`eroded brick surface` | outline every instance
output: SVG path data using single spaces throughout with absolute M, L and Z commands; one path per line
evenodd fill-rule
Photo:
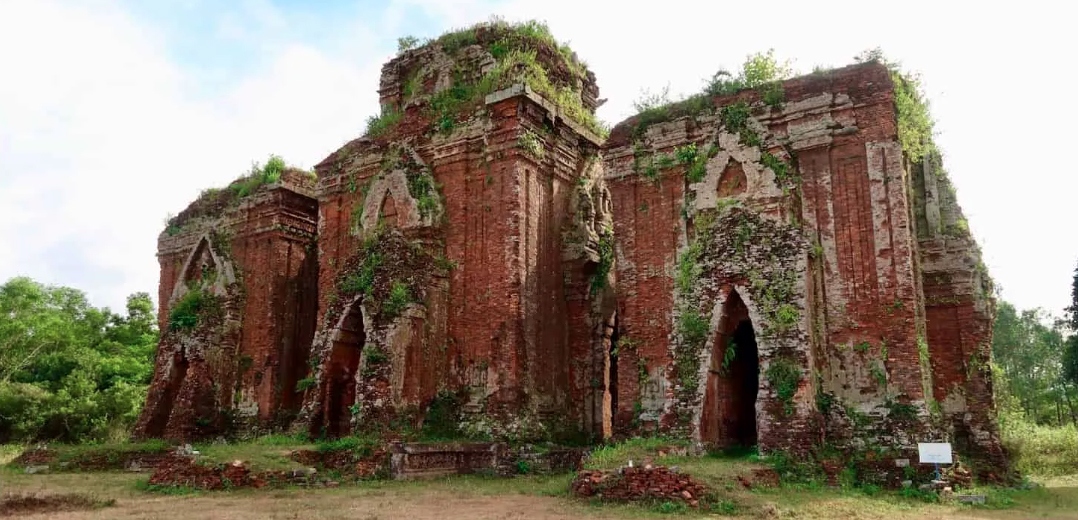
M 292 392 L 282 392 L 302 376 L 313 331 L 315 277 L 314 244 L 316 219 L 312 180 L 301 173 L 288 171 L 277 183 L 261 187 L 254 193 L 207 214 L 199 214 L 202 208 L 196 203 L 181 217 L 183 228 L 166 230 L 159 238 L 159 258 L 162 270 L 159 292 L 159 325 L 163 332 L 147 402 L 135 430 L 136 436 L 181 439 L 218 433 L 239 426 L 249 429 L 269 428 L 289 421 L 300 405 Z M 175 307 L 185 299 L 199 296 L 201 313 L 193 327 L 183 327 L 182 320 L 172 315 Z

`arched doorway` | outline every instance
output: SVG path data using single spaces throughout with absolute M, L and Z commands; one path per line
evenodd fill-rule
M 351 433 L 352 408 L 356 400 L 357 373 L 362 350 L 366 340 L 361 307 L 357 301 L 348 310 L 332 340 L 333 344 L 324 370 L 322 388 L 324 431 L 325 436 L 332 438 L 346 436 Z M 316 435 L 323 433 L 311 431 Z
M 755 332 L 746 306 L 737 291 L 731 291 L 723 307 L 719 329 L 713 345 L 701 418 L 700 437 L 703 443 L 714 449 L 723 449 L 739 447 L 747 448 L 757 444 L 756 414 L 756 402 L 759 384 L 758 353 Z

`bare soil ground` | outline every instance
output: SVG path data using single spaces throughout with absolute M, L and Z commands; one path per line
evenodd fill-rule
M 148 492 L 138 488 L 147 475 L 127 473 L 86 473 L 25 475 L 7 469 L 0 474 L 0 489 L 5 493 L 31 493 L 42 496 L 76 493 L 101 501 L 116 499 L 112 507 L 31 514 L 20 518 L 95 519 L 133 519 L 202 518 L 214 520 L 273 519 L 353 519 L 368 520 L 405 518 L 411 520 L 452 518 L 485 519 L 663 518 L 656 509 L 633 506 L 598 505 L 565 496 L 569 477 L 526 477 L 504 480 L 464 477 L 418 482 L 372 482 L 332 489 L 297 489 L 224 491 L 171 495 Z M 740 507 L 738 516 L 748 518 L 783 518 L 904 519 L 923 518 L 954 519 L 1008 519 L 1033 518 L 1078 519 L 1078 478 L 1053 481 L 1044 489 L 1015 492 L 1006 508 L 998 510 L 957 505 L 927 504 L 887 494 L 869 497 L 860 492 L 829 489 L 795 489 L 783 488 L 728 491 Z M 685 518 L 699 517 L 690 511 L 678 516 Z

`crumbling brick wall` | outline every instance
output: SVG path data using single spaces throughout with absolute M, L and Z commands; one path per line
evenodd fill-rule
M 424 410 L 440 391 L 460 395 L 469 429 L 485 433 L 510 431 L 536 436 L 560 427 L 579 431 L 582 377 L 574 374 L 574 351 L 593 348 L 592 330 L 568 331 L 588 311 L 567 301 L 586 293 L 589 277 L 566 272 L 587 269 L 588 262 L 566 263 L 562 232 L 570 226 L 570 203 L 588 164 L 594 165 L 599 139 L 522 82 L 492 91 L 463 113 L 436 113 L 448 97 L 463 96 L 500 64 L 487 45 L 502 41 L 511 47 L 522 43 L 488 28 L 477 31 L 475 43 L 456 47 L 442 41 L 403 53 L 384 66 L 380 94 L 385 113 L 399 114 L 399 120 L 386 133 L 371 133 L 350 143 L 319 164 L 319 334 L 315 337 L 312 381 L 306 391 L 304 419 L 310 432 L 339 434 L 402 420 L 418 426 Z M 395 270 L 384 260 L 359 295 L 350 285 L 372 255 L 386 255 L 376 242 L 385 236 L 421 247 L 420 259 L 407 260 L 408 272 Z M 386 299 L 387 287 L 408 278 L 410 312 L 386 317 L 377 301 Z M 332 353 L 345 350 L 337 332 L 358 306 L 363 342 L 351 341 L 353 355 Z M 594 112 L 595 82 L 588 74 L 574 78 L 581 105 Z M 563 57 L 540 45 L 538 59 L 557 82 Z M 373 349 L 390 359 L 376 371 L 367 352 Z M 332 402 L 334 384 L 347 389 L 344 400 Z M 390 154 L 406 155 L 408 165 L 401 170 Z
M 748 307 L 748 320 L 755 331 L 757 397 L 755 428 L 761 450 L 803 448 L 823 442 L 880 444 L 908 448 L 931 433 L 932 369 L 920 335 L 925 326 L 906 160 L 897 138 L 897 121 L 890 70 L 873 62 L 783 82 L 784 101 L 768 104 L 756 90 L 708 100 L 706 107 L 673 109 L 692 114 L 653 122 L 646 113 L 618 124 L 603 148 L 607 179 L 613 193 L 618 264 L 618 319 L 630 349 L 619 348 L 617 428 L 624 430 L 655 428 L 691 432 L 703 445 L 730 442 L 732 418 L 715 418 L 719 388 L 729 388 L 723 366 L 737 360 L 736 350 L 724 361 L 734 329 L 723 306 L 734 295 Z M 778 320 L 782 333 L 768 333 Z
M 159 259 L 161 266 L 159 325 L 163 332 L 146 405 L 136 427 L 135 436 L 185 439 L 227 432 L 241 426 L 248 430 L 287 424 L 300 405 L 295 398 L 280 388 L 294 385 L 307 358 L 313 324 L 316 267 L 314 246 L 316 220 L 312 178 L 303 172 L 285 171 L 280 180 L 241 197 L 233 189 L 211 190 L 175 218 L 159 238 Z M 186 300 L 187 310 L 173 313 Z
M 1007 455 L 1001 447 L 997 423 L 990 365 L 993 321 L 995 314 L 992 281 L 982 260 L 980 249 L 971 235 L 952 186 L 937 154 L 930 154 L 911 166 L 910 187 L 915 203 L 914 208 L 924 300 L 927 348 L 931 362 L 933 392 L 938 413 L 942 414 L 954 429 L 956 443 L 961 452 L 973 456 L 981 479 L 997 480 L 1006 477 Z

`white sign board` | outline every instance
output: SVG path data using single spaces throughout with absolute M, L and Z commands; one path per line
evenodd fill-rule
M 920 463 L 925 464 L 952 464 L 952 448 L 950 443 L 918 443 L 918 451 Z

